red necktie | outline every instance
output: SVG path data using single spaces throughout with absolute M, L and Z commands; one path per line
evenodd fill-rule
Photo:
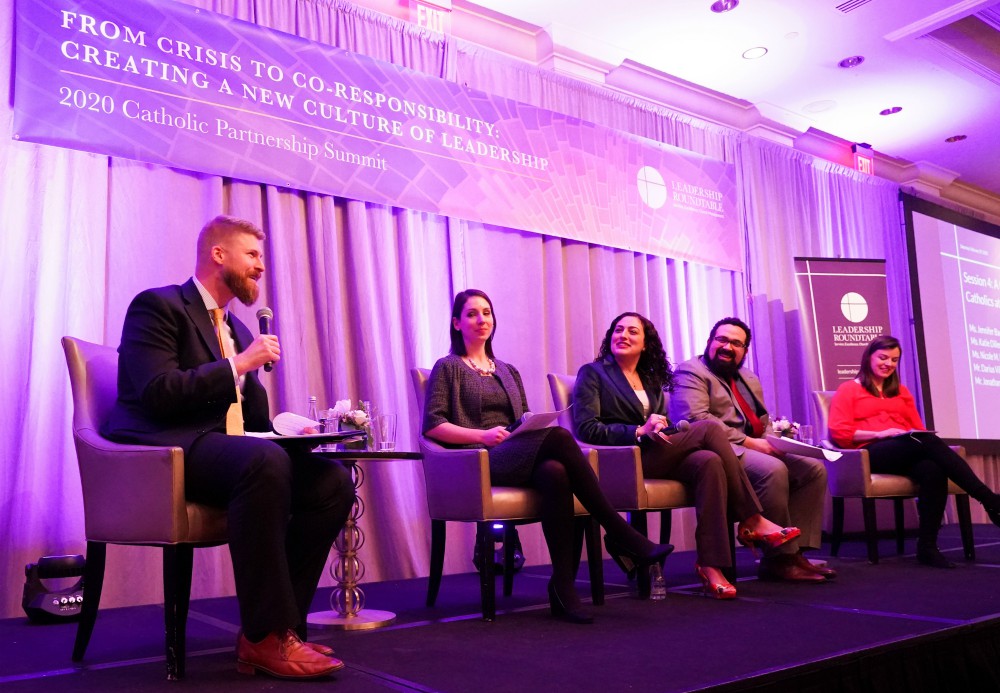
M 764 430 L 764 426 L 754 410 L 745 399 L 737 386 L 737 382 L 734 377 L 729 383 L 737 404 L 752 429 L 752 437 L 758 438 L 762 436 Z

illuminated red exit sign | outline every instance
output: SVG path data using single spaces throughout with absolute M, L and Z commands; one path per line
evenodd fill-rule
M 452 0 L 410 0 L 410 21 L 418 26 L 437 32 L 445 34 L 450 33 L 450 23 L 452 8 Z
M 869 145 L 861 144 L 856 144 L 851 146 L 854 154 L 854 167 L 860 172 L 870 175 L 874 175 L 874 156 L 873 151 Z

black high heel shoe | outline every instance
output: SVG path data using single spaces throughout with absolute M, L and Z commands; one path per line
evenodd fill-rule
M 554 616 L 575 624 L 590 624 L 594 622 L 593 616 L 586 610 L 582 606 L 578 605 L 574 608 L 569 608 L 564 605 L 555 588 L 551 580 L 548 584 L 548 591 L 551 613 Z
M 992 523 L 1000 528 L 1000 502 L 994 501 L 988 505 L 986 504 L 983 505 L 984 509 Z
M 674 549 L 673 544 L 654 544 L 652 549 L 647 554 L 639 554 L 621 546 L 607 535 L 605 535 L 605 547 L 608 553 L 614 561 L 627 575 L 642 568 L 646 568 L 654 563 L 661 563 Z

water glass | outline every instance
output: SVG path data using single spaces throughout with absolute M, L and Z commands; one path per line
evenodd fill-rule
M 811 425 L 801 425 L 799 431 L 799 440 L 804 443 L 811 445 L 814 445 L 814 427 Z
M 395 451 L 396 441 L 396 414 L 381 414 L 375 420 L 375 436 L 377 444 L 377 450 L 383 452 Z

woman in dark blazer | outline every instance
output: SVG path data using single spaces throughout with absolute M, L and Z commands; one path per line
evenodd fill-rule
M 451 318 L 451 354 L 437 361 L 429 378 L 422 428 L 424 435 L 446 445 L 457 447 L 487 447 L 492 482 L 497 485 L 536 487 L 543 497 L 541 522 L 554 569 L 548 588 L 552 614 L 577 623 L 590 623 L 593 617 L 583 610 L 575 590 L 574 529 L 574 494 L 606 531 L 605 544 L 610 555 L 625 570 L 662 561 L 674 548 L 669 545 L 656 545 L 630 527 L 605 498 L 590 465 L 568 430 L 556 426 L 511 437 L 511 429 L 528 409 L 521 377 L 515 368 L 494 358 L 492 344 L 496 324 L 492 304 L 486 293 L 471 288 L 456 295 Z
M 761 505 L 740 462 L 733 451 L 724 428 L 714 420 L 696 421 L 683 431 L 660 434 L 668 426 L 665 396 L 672 382 L 672 371 L 653 323 L 637 313 L 627 312 L 615 318 L 605 335 L 597 359 L 579 369 L 574 390 L 572 413 L 576 437 L 587 443 L 605 445 L 640 445 L 644 476 L 679 480 L 694 489 L 697 519 L 696 538 L 698 559 L 694 568 L 707 593 L 718 599 L 734 599 L 737 590 L 725 578 L 722 571 L 732 565 L 729 547 L 730 515 L 740 522 L 738 538 L 747 545 L 777 546 L 799 535 L 797 527 L 783 528 L 761 516 Z

